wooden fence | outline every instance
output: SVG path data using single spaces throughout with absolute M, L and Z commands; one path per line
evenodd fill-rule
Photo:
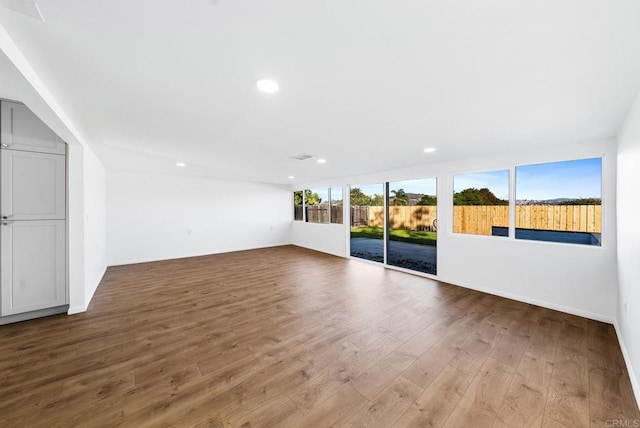
M 389 206 L 390 224 L 391 229 L 419 230 L 423 231 L 428 230 L 435 230 L 435 221 L 437 218 L 437 206 Z M 370 207 L 360 207 L 368 209 L 369 226 L 376 227 L 382 227 L 384 223 L 383 207 L 379 206 L 374 206 Z
M 516 228 L 524 228 L 548 230 L 573 231 L 596 233 L 601 233 L 602 217 L 602 205 L 528 205 L 524 206 L 516 206 Z
M 516 228 L 601 233 L 602 213 L 601 205 L 518 205 L 516 209 Z M 454 216 L 453 231 L 459 233 L 491 235 L 493 226 L 507 227 L 509 218 L 509 206 L 454 206 Z M 435 206 L 390 206 L 391 229 L 420 230 L 434 230 L 435 222 L 437 218 L 437 210 Z M 384 223 L 383 207 L 377 206 L 370 207 L 352 207 L 352 227 L 365 226 L 382 227 Z
M 357 206 L 351 206 L 351 227 L 366 227 L 370 225 L 370 208 L 377 208 L 379 207 Z
M 453 231 L 457 233 L 462 233 L 488 235 L 492 235 L 492 226 L 508 226 L 509 210 L 509 206 L 454 206 L 454 212 Z
M 312 223 L 329 223 L 329 210 L 327 205 L 312 205 L 306 207 L 306 221 Z M 343 209 L 342 205 L 331 205 L 330 223 L 334 223 L 343 224 Z M 299 219 L 302 220 L 301 214 Z

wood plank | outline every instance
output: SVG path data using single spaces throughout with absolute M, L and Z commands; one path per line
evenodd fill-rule
M 545 411 L 545 415 L 565 425 L 577 424 L 581 426 L 588 426 L 590 419 L 590 414 L 588 394 L 589 388 L 588 361 L 585 356 L 570 352 L 559 350 L 556 357 Z
M 495 427 L 532 426 L 539 426 L 543 420 L 548 391 L 554 363 L 528 355 L 524 355 L 519 365 L 494 424 Z
M 389 385 L 375 398 L 357 414 L 349 420 L 345 427 L 375 427 L 384 428 L 392 426 L 397 419 L 408 409 L 411 404 L 424 390 L 403 376 L 399 376 Z
M 481 427 L 489 427 L 493 425 L 515 373 L 515 369 L 509 365 L 489 358 L 483 366 L 480 374 L 476 376 L 444 426 L 449 428 L 474 426 Z
M 420 395 L 398 421 L 396 426 L 409 427 L 442 426 L 450 415 L 466 391 L 472 381 L 472 377 L 450 366 L 446 366 L 429 387 Z
M 367 426 L 400 426 L 425 423 L 482 426 L 494 419 L 495 426 L 602 426 L 608 420 L 635 420 L 640 418 L 613 326 L 411 275 L 290 246 L 109 268 L 86 314 L 53 317 L 0 326 L 0 426 L 16 427 L 87 426 L 291 426 L 336 425 Z M 500 217 L 500 210 L 492 208 L 487 215 L 489 223 Z M 478 216 L 467 211 L 465 221 Z
M 297 422 L 297 426 L 304 427 L 335 426 L 339 426 L 344 424 L 352 417 L 365 407 L 368 401 L 353 388 L 349 385 L 345 385 L 343 388 Z
M 289 398 L 285 396 L 274 399 L 262 406 L 255 409 L 244 415 L 230 414 L 224 421 L 225 426 L 244 427 L 269 427 L 296 426 L 303 415 Z M 184 422 L 181 426 L 188 426 Z

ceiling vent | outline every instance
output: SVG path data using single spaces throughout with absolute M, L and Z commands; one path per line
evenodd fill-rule
M 2 0 L 2 4 L 7 8 L 24 15 L 37 20 L 44 22 L 44 18 L 35 0 Z
M 300 155 L 292 156 L 291 159 L 299 160 L 302 161 L 310 159 L 315 157 L 315 155 L 303 154 L 298 154 Z

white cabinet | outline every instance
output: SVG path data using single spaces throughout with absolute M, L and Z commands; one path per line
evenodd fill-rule
M 0 137 L 1 141 L 0 160 L 0 324 L 64 311 L 68 302 L 67 290 L 66 211 L 66 144 L 24 105 L 0 100 Z
M 66 273 L 65 248 L 66 236 L 64 220 L 43 220 L 41 221 L 3 221 L 0 227 L 1 255 L 1 277 L 2 285 L 1 290 L 2 312 L 3 316 L 16 314 L 64 305 L 67 303 L 66 290 Z
M 1 209 L 2 220 L 32 220 L 65 219 L 65 157 L 60 155 L 10 150 L 4 149 L 1 154 Z
M 0 101 L 0 143 L 1 147 L 16 150 L 31 151 L 45 153 L 65 154 L 66 147 L 64 141 L 59 138 L 51 129 L 23 104 L 6 101 Z

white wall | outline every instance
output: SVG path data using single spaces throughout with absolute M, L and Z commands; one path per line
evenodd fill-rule
M 342 257 L 347 257 L 349 250 L 348 243 L 349 231 L 345 224 L 321 224 L 307 223 L 300 221 L 294 221 L 292 225 L 291 234 L 291 244 Z M 349 205 L 343 204 L 343 218 L 348 223 L 349 215 Z M 348 187 L 344 186 L 342 195 L 348 195 Z M 297 186 L 295 190 L 302 190 Z M 335 184 L 330 187 L 338 187 Z M 290 198 L 289 205 L 292 203 Z M 289 197 L 292 198 L 291 192 Z
M 106 172 L 104 166 L 91 150 L 84 149 L 84 189 L 85 193 L 84 204 L 84 245 L 85 257 L 84 266 L 85 270 L 84 283 L 84 302 L 86 308 L 90 301 L 106 270 L 107 264 L 106 239 Z
M 640 181 L 640 93 L 628 116 L 624 127 L 619 135 L 618 148 L 618 174 L 617 178 L 618 200 L 617 212 L 618 240 L 618 261 L 619 289 L 617 315 L 617 327 L 628 369 L 636 396 L 640 400 L 640 226 L 639 216 L 640 210 L 640 199 L 637 194 Z
M 560 145 L 553 150 L 531 152 L 509 153 L 491 157 L 462 160 L 454 163 L 440 163 L 356 177 L 345 177 L 340 184 L 364 184 L 438 176 L 439 207 L 438 262 L 438 279 L 447 282 L 612 323 L 616 312 L 617 284 L 615 208 L 616 204 L 616 154 L 615 140 Z M 451 233 L 453 184 L 452 177 L 455 173 L 509 168 L 517 165 L 602 156 L 604 155 L 603 247 L 596 247 L 456 234 Z M 348 256 L 348 224 L 334 230 L 335 226 L 294 222 L 292 240 L 294 244 L 342 256 Z M 299 183 L 291 189 L 316 188 L 339 183 Z
M 99 284 L 106 269 L 106 218 L 105 213 L 106 195 L 105 168 L 90 149 L 77 144 L 69 144 L 68 149 L 68 210 L 69 242 L 69 314 L 73 314 L 86 311 L 96 289 Z
M 292 215 L 290 190 L 283 187 L 245 182 L 227 181 L 179 175 L 128 172 L 107 170 L 107 243 L 108 265 L 116 265 L 218 253 L 288 244 L 290 240 L 290 234 Z

